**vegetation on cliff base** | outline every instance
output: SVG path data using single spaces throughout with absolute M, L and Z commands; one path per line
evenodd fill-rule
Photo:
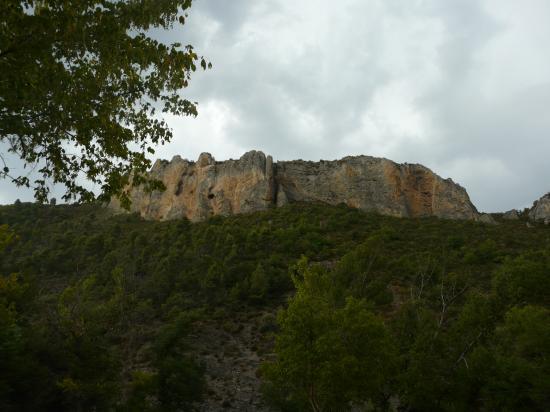
M 277 356 L 260 369 L 266 401 L 281 410 L 347 410 L 353 405 L 384 409 L 390 406 L 413 410 L 546 410 L 549 403 L 550 293 L 550 230 L 544 226 L 526 227 L 524 222 L 503 222 L 495 226 L 466 221 L 390 218 L 343 207 L 300 203 L 270 211 L 224 218 L 218 217 L 194 225 L 185 220 L 166 222 L 147 222 L 134 215 L 112 216 L 97 206 L 46 206 L 22 204 L 0 208 L 0 234 L 0 355 L 0 410 L 189 410 L 209 395 L 203 368 L 188 337 L 206 320 L 223 313 L 229 322 L 236 313 L 283 306 L 273 349 Z M 268 341 L 274 329 L 263 330 Z

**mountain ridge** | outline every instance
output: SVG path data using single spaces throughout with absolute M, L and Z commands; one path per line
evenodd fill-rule
M 406 163 L 400 164 L 387 159 L 363 155 L 345 157 L 341 159 L 313 161 L 295 160 L 274 162 L 272 157 L 254 149 L 235 160 L 216 161 L 210 153 L 202 153 L 195 163 L 175 155 L 171 161 L 157 160 L 150 171 L 150 176 L 163 182 L 167 190 L 148 193 L 141 186 L 130 190 L 131 212 L 137 212 L 146 219 L 163 220 L 186 217 L 193 221 L 200 221 L 215 215 L 228 215 L 252 212 L 282 206 L 291 202 L 321 202 L 335 205 L 341 203 L 363 210 L 373 211 L 386 215 L 405 217 L 437 216 L 442 218 L 478 220 L 481 215 L 471 202 L 465 189 L 450 178 L 444 179 L 423 165 Z M 114 199 L 110 204 L 114 210 L 122 210 L 118 202 Z

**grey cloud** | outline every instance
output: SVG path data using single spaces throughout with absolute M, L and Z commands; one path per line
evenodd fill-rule
M 550 69 L 550 57 L 543 49 L 550 41 L 550 30 L 541 22 L 532 22 L 512 8 L 535 8 L 534 15 L 550 15 L 550 4 L 533 0 L 517 3 L 511 0 L 411 1 L 343 0 L 337 4 L 328 0 L 272 0 L 259 2 L 243 0 L 199 0 L 194 2 L 186 27 L 169 34 L 157 34 L 161 39 L 192 44 L 214 64 L 213 70 L 195 75 L 189 88 L 182 92 L 191 99 L 199 101 L 199 119 L 174 123 L 175 141 L 158 152 L 168 157 L 178 153 L 193 158 L 201 151 L 211 151 L 219 158 L 235 156 L 235 150 L 261 149 L 280 159 L 331 159 L 350 154 L 373 154 L 400 161 L 423 163 L 445 177 L 451 177 L 467 188 L 474 202 L 481 210 L 496 211 L 526 206 L 550 188 L 550 163 L 545 159 L 550 147 L 550 117 L 544 112 L 550 102 L 550 72 L 536 66 L 545 63 Z M 231 122 L 221 122 L 211 110 L 214 105 L 222 105 L 233 118 Z M 540 51 L 540 56 L 526 53 L 518 44 Z M 214 134 L 228 143 L 222 146 L 213 138 Z M 531 80 L 533 69 L 540 77 Z M 524 43 L 534 39 L 541 43 Z
M 196 7 L 198 12 L 206 15 L 220 24 L 226 35 L 230 33 L 234 33 L 239 30 L 239 29 L 246 20 L 250 13 L 251 7 L 251 2 L 248 0 L 233 0 L 229 1 L 225 0 L 204 0 L 200 1 L 197 1 L 190 11 L 192 17 Z
M 422 107 L 432 118 L 437 129 L 445 133 L 427 162 L 441 165 L 440 173 L 444 171 L 457 159 L 473 159 L 471 166 L 479 168 L 480 175 L 472 174 L 468 170 L 454 171 L 465 176 L 464 181 L 475 203 L 484 209 L 499 210 L 530 205 L 533 200 L 549 189 L 550 164 L 544 158 L 550 147 L 548 136 L 550 129 L 550 118 L 545 114 L 550 98 L 550 75 L 545 83 L 523 88 L 515 92 L 505 92 L 502 97 L 485 96 L 483 92 L 484 83 L 490 80 L 483 70 L 483 54 L 487 45 L 496 40 L 507 31 L 506 25 L 493 19 L 485 13 L 466 13 L 462 22 L 454 20 L 458 13 L 452 13 L 453 19 L 448 27 L 459 33 L 442 47 L 440 67 L 444 68 L 445 80 L 423 98 Z M 491 160 L 496 161 L 503 167 L 487 171 L 486 166 Z M 511 85 L 501 82 L 502 92 L 510 89 Z M 506 61 L 498 70 L 507 71 Z M 518 51 L 510 48 L 509 53 L 513 54 Z

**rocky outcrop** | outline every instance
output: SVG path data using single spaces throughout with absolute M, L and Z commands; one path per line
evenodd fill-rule
M 515 209 L 511 209 L 511 210 L 504 212 L 502 216 L 502 219 L 507 220 L 519 220 L 519 214 L 517 210 Z
M 290 202 L 307 201 L 323 202 L 334 205 L 344 203 L 349 206 L 388 215 L 404 217 L 436 216 L 451 219 L 478 219 L 479 214 L 463 188 L 449 179 L 443 179 L 424 166 L 416 164 L 398 164 L 387 159 L 364 156 L 347 157 L 340 160 L 312 162 L 303 160 L 273 162 L 272 158 L 258 151 L 250 151 L 239 159 L 216 162 L 209 153 L 202 153 L 196 163 L 175 156 L 170 162 L 158 160 L 150 172 L 153 177 L 162 181 L 167 189 L 163 192 L 146 193 L 142 188 L 133 189 L 131 195 L 132 205 L 130 210 L 140 213 L 144 218 L 161 220 L 186 217 L 193 221 L 202 220 L 213 215 L 226 215 L 263 210 Z M 113 202 L 112 207 L 118 208 L 117 202 Z
M 541 221 L 546 224 L 550 224 L 550 193 L 547 193 L 538 200 L 534 202 L 533 206 L 530 210 L 528 215 L 530 220 L 537 221 Z
M 486 213 L 482 213 L 484 214 L 479 215 L 477 219 L 475 219 L 481 223 L 482 223 L 490 225 L 496 225 L 497 223 L 491 215 Z
M 454 219 L 474 219 L 478 215 L 465 190 L 450 179 L 443 179 L 424 166 L 416 164 L 398 164 L 387 159 L 364 156 L 356 156 L 334 161 L 309 162 L 301 161 L 278 162 L 276 170 L 277 194 L 278 206 L 287 201 L 317 201 L 333 204 L 344 203 L 351 207 L 374 211 L 391 216 L 410 217 L 435 216 Z M 284 201 L 278 199 L 282 194 Z
M 175 156 L 171 161 L 157 160 L 153 166 L 150 175 L 164 183 L 166 191 L 148 193 L 142 188 L 133 189 L 131 195 L 131 211 L 140 213 L 146 219 L 163 220 L 186 217 L 193 221 L 203 220 L 214 215 L 226 215 L 265 210 L 274 203 L 274 183 L 273 162 L 271 156 L 265 156 L 262 152 L 252 151 L 242 156 L 239 160 L 230 160 L 217 163 L 209 153 L 202 153 L 196 163 Z M 119 209 L 118 203 L 113 202 L 113 207 Z

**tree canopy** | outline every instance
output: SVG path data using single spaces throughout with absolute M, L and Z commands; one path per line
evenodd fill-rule
M 367 213 L 344 206 L 298 203 L 258 213 L 213 218 L 196 224 L 186 220 L 144 221 L 136 214 L 114 214 L 97 204 L 75 205 L 23 204 L 0 206 L 0 411 L 41 410 L 70 411 L 80 410 L 191 410 L 190 404 L 206 410 L 247 410 L 266 401 L 274 410 L 295 411 L 397 410 L 422 411 L 547 411 L 550 404 L 550 287 L 550 227 L 498 219 L 499 225 L 435 219 L 404 219 Z M 264 382 L 263 401 L 258 387 Z M 274 314 L 282 306 L 277 322 Z
M 328 410 L 344 410 L 347 405 L 364 406 L 370 402 L 382 406 L 389 397 L 384 391 L 393 372 L 396 357 L 390 337 L 381 319 L 372 312 L 365 300 L 350 297 L 339 304 L 335 298 L 337 289 L 328 272 L 319 266 L 308 267 L 307 259 L 302 258 L 292 270 L 296 294 L 289 302 L 288 308 L 279 313 L 280 332 L 274 345 L 278 360 L 263 367 L 268 383 L 265 390 L 268 396 L 282 409 L 323 411 Z
M 0 136 L 0 176 L 20 186 L 33 187 L 37 201 L 47 201 L 50 183 L 62 184 L 66 189 L 63 199 L 92 200 L 97 196 L 82 183 L 85 179 L 101 188 L 100 199 L 106 200 L 117 194 L 125 204 L 129 201 L 124 191 L 133 172 L 133 184 L 147 183 L 150 188 L 159 187 L 159 182 L 147 181 L 145 173 L 151 164 L 146 155 L 155 153 L 154 146 L 170 141 L 172 133 L 161 115 L 165 113 L 197 116 L 197 104 L 183 97 L 179 91 L 188 86 L 191 75 L 199 66 L 208 69 L 212 65 L 196 53 L 192 45 L 166 44 L 151 37 L 150 28 L 168 30 L 185 22 L 192 0 L 76 0 L 68 2 L 61 0 L 4 0 L 0 4 Z M 34 169 L 39 176 L 35 179 L 9 165 L 2 147 L 22 159 L 26 169 Z

